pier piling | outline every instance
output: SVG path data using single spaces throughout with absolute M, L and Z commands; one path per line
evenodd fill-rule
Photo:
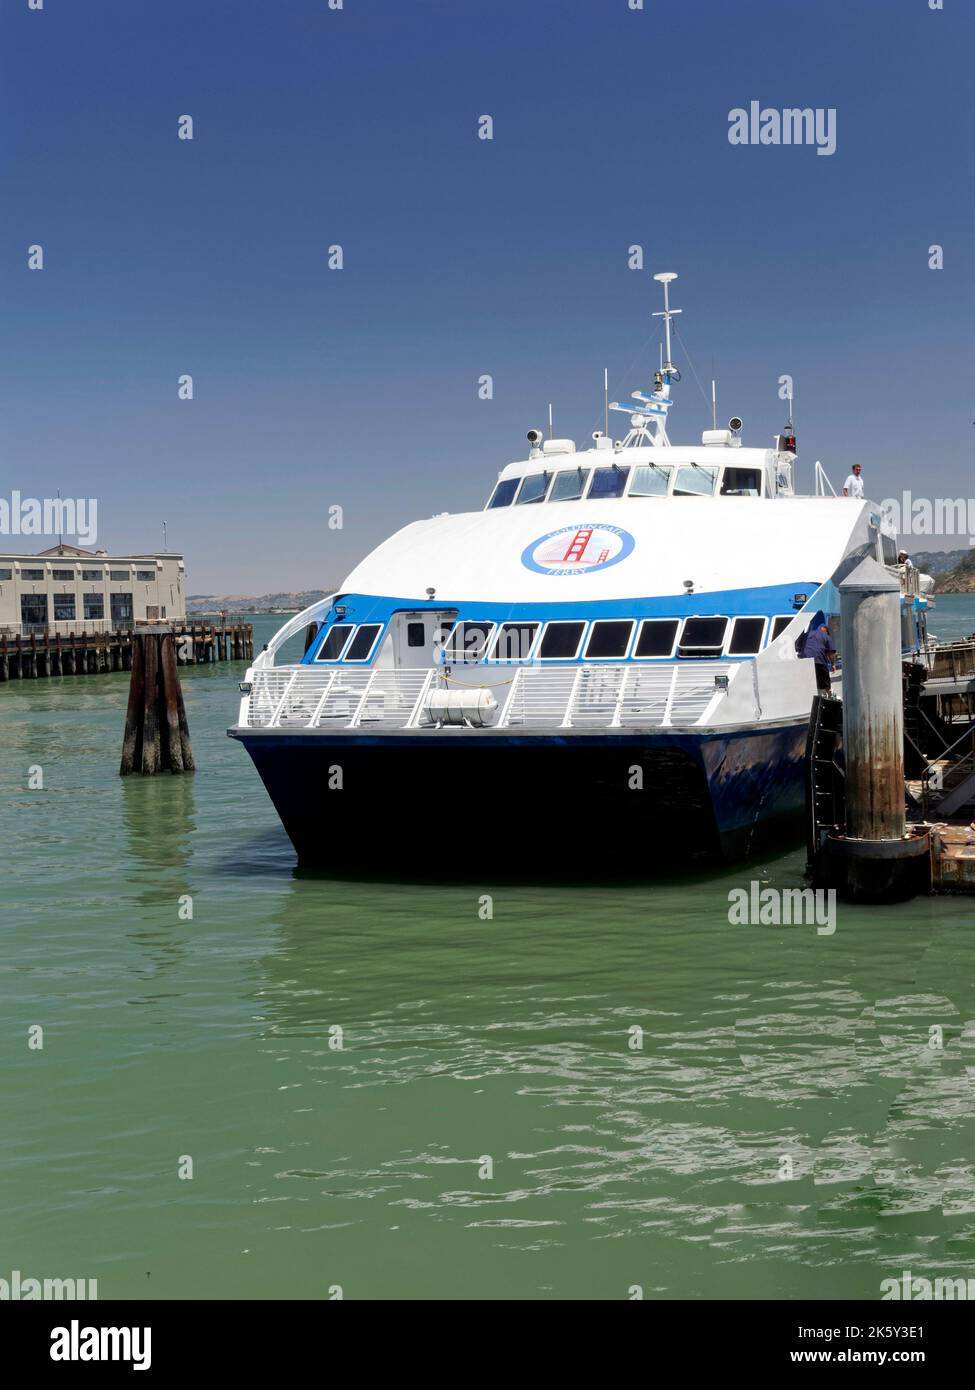
M 900 584 L 881 565 L 868 557 L 839 586 L 841 605 L 842 685 L 842 719 L 845 768 L 845 833 L 830 834 L 825 843 L 827 881 L 847 896 L 860 901 L 896 901 L 930 888 L 930 848 L 928 832 L 908 833 L 905 820 L 903 694 L 900 619 Z
M 148 776 L 164 770 L 176 773 L 194 771 L 195 765 L 178 673 L 173 633 L 156 629 L 136 629 L 131 642 L 132 660 L 130 685 L 120 769 L 121 777 L 137 772 Z

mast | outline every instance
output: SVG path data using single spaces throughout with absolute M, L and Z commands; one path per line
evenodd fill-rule
M 663 285 L 665 310 L 654 312 L 652 316 L 664 318 L 666 344 L 659 370 L 654 373 L 654 389 L 650 396 L 638 390 L 630 393 L 640 404 L 636 407 L 615 401 L 609 404 L 609 409 L 621 411 L 630 415 L 630 429 L 619 447 L 637 446 L 649 444 L 658 447 L 669 447 L 670 443 L 666 429 L 667 415 L 673 403 L 670 399 L 671 384 L 680 381 L 680 372 L 673 366 L 671 348 L 671 319 L 683 310 L 671 308 L 669 302 L 669 284 L 677 278 L 676 272 L 661 272 L 654 275 L 654 279 Z M 655 426 L 655 433 L 650 432 L 649 425 Z

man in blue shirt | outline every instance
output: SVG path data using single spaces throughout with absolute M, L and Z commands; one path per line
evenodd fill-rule
M 831 639 L 827 625 L 825 623 L 806 634 L 801 657 L 812 659 L 815 664 L 817 690 L 828 692 L 831 690 L 831 672 L 835 667 L 836 648 Z

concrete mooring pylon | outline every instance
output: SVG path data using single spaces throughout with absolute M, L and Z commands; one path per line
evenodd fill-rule
M 930 846 L 928 833 L 910 833 L 906 827 L 900 583 L 873 558 L 866 558 L 840 583 L 842 672 L 842 712 L 846 816 L 845 833 L 828 835 L 825 845 L 828 882 L 849 897 L 863 901 L 889 901 L 909 897 L 930 887 Z

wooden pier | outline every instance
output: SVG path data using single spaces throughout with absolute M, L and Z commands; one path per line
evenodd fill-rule
M 108 632 L 92 633 L 82 632 L 66 636 L 49 632 L 36 632 L 29 635 L 0 636 L 0 681 L 58 676 L 83 675 L 132 670 L 134 637 L 133 629 L 119 629 Z M 161 625 L 161 629 L 173 634 L 176 662 L 180 666 L 229 661 L 245 661 L 253 659 L 253 629 L 250 623 Z

